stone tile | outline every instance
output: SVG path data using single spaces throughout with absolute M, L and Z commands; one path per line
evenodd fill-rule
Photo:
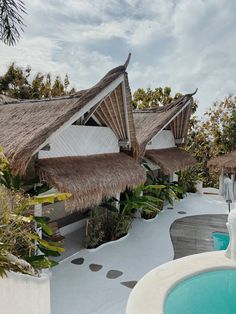
M 137 281 L 128 281 L 124 282 L 121 282 L 121 286 L 122 285 L 128 288 L 133 289 L 137 283 Z
M 103 267 L 103 265 L 95 264 L 90 264 L 89 267 L 91 271 L 95 272 L 100 271 Z
M 82 257 L 75 259 L 70 262 L 73 264 L 78 265 L 82 265 L 84 262 L 84 258 Z
M 107 278 L 110 279 L 115 279 L 123 275 L 123 272 L 116 270 L 109 270 L 106 275 Z

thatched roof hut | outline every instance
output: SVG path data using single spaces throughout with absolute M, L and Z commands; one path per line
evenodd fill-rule
M 236 151 L 232 151 L 232 152 L 222 155 L 212 159 L 208 162 L 208 166 L 222 171 L 225 173 L 231 173 L 236 174 Z
M 195 159 L 188 153 L 177 147 L 181 147 L 186 137 L 191 113 L 193 98 L 191 93 L 186 95 L 182 96 L 167 105 L 157 109 L 151 109 L 134 111 L 134 120 L 139 151 L 139 155 L 142 157 L 146 157 L 161 168 L 166 174 L 189 167 L 195 163 Z M 164 137 L 171 134 L 173 140 L 170 139 L 169 146 L 158 147 L 158 144 L 149 146 L 154 138 L 158 139 L 156 137 L 162 133 L 163 133 L 164 140 L 168 141 L 168 139 Z
M 141 166 L 131 157 L 124 153 L 115 153 L 113 154 L 105 154 L 86 156 L 56 158 L 44 159 L 39 160 L 38 164 L 41 177 L 51 185 L 55 187 L 60 191 L 65 192 L 70 192 L 73 196 L 66 205 L 69 210 L 81 209 L 100 204 L 103 199 L 115 196 L 127 188 L 132 188 L 140 184 L 145 182 L 146 177 L 145 172 Z
M 71 192 L 73 196 L 68 207 L 71 210 L 80 209 L 99 204 L 103 197 L 113 196 L 117 193 L 124 191 L 128 187 L 133 187 L 145 181 L 145 171 L 133 158 L 119 151 L 125 151 L 134 156 L 137 149 L 135 131 L 131 106 L 131 94 L 126 70 L 129 58 L 126 63 L 109 71 L 98 83 L 91 88 L 80 91 L 71 96 L 52 98 L 53 99 L 31 100 L 13 102 L 6 99 L 1 102 L 5 104 L 0 106 L 0 142 L 9 161 L 13 173 L 23 175 L 36 168 L 42 178 L 59 190 Z M 97 136 L 103 136 L 102 129 L 109 138 L 107 142 L 103 140 L 104 148 L 98 147 Z M 81 134 L 86 137 L 82 143 L 87 146 L 81 149 Z M 105 146 L 110 145 L 109 151 Z M 113 142 L 111 146 L 109 140 Z
M 113 69 L 106 74 L 96 85 L 89 89 L 81 91 L 72 96 L 41 100 L 34 100 L 20 101 L 16 103 L 11 103 L 6 106 L 0 106 L 0 142 L 11 165 L 13 172 L 23 174 L 33 156 L 36 154 L 51 141 L 51 138 L 73 123 L 83 124 L 83 119 L 86 120 L 93 114 L 98 118 L 101 124 L 110 127 L 117 136 L 121 142 L 127 141 L 129 147 L 135 150 L 135 133 L 131 109 L 131 95 L 125 65 Z

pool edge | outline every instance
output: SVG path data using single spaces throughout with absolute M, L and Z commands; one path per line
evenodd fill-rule
M 180 282 L 187 278 L 203 272 L 214 270 L 231 268 L 236 269 L 236 263 L 225 256 L 225 250 L 220 251 L 216 251 L 203 253 L 192 255 L 171 261 L 160 266 L 154 269 L 148 273 L 140 280 L 131 293 L 128 302 L 126 310 L 126 314 L 144 314 L 164 313 L 164 306 L 166 298 L 172 289 Z

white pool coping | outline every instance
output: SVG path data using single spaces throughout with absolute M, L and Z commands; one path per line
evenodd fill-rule
M 126 310 L 126 314 L 160 314 L 164 313 L 164 308 L 165 300 L 171 289 L 181 281 L 182 281 L 188 277 L 204 272 L 219 269 L 223 269 L 236 268 L 236 263 L 225 256 L 225 251 L 213 251 L 215 252 L 210 252 L 193 255 L 181 258 L 164 264 L 154 269 L 148 273 L 140 280 L 131 293 L 128 302 Z

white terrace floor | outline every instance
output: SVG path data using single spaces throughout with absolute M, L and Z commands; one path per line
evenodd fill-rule
M 146 273 L 157 266 L 173 259 L 173 249 L 169 234 L 169 229 L 171 225 L 176 219 L 186 216 L 206 214 L 222 214 L 227 212 L 227 207 L 223 199 L 220 196 L 191 194 L 183 200 L 176 202 L 173 210 L 167 209 L 160 213 L 156 219 L 152 221 L 145 221 L 141 219 L 135 220 L 128 236 L 122 240 L 111 243 L 94 250 L 88 250 L 84 249 L 63 261 L 56 267 L 52 271 L 51 285 L 52 307 L 52 314 L 124 314 L 127 302 L 131 289 L 120 283 L 132 281 L 137 281 Z M 107 274 L 112 276 L 117 278 L 111 279 L 107 278 Z M 76 259 L 79 264 L 74 264 L 70 262 Z M 111 270 L 116 270 L 117 272 L 108 273 Z

